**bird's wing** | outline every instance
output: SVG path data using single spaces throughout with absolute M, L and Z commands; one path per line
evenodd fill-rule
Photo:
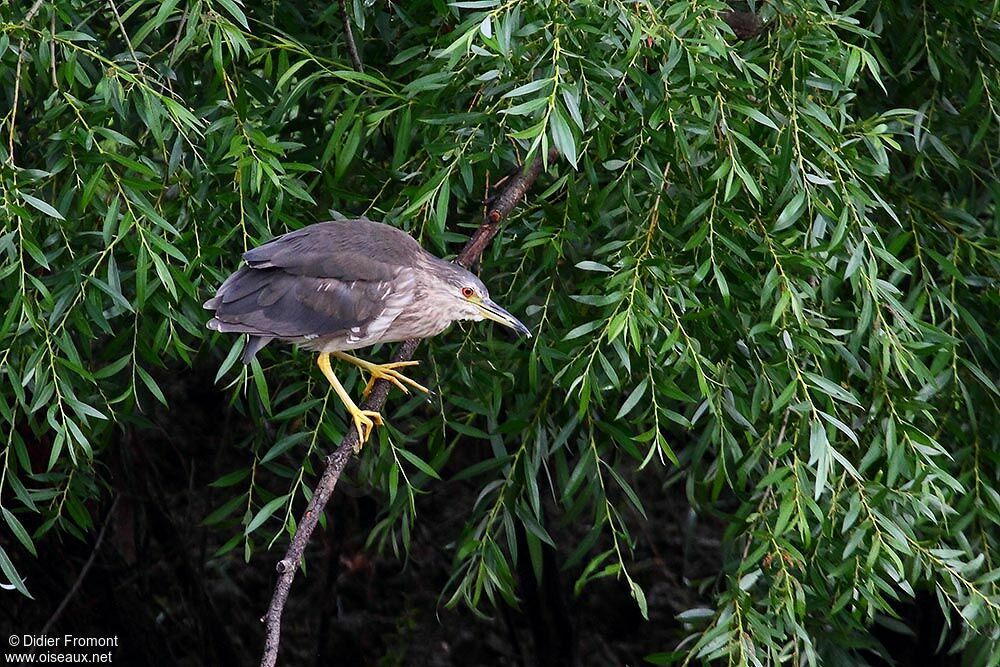
M 320 336 L 343 335 L 349 342 L 376 341 L 414 297 L 415 274 L 407 268 L 398 268 L 390 280 L 346 280 L 334 277 L 320 277 L 290 273 L 287 269 L 275 267 L 243 267 L 227 279 L 214 298 L 205 303 L 205 307 L 216 311 L 208 327 L 225 332 L 237 332 L 288 339 L 306 339 Z
M 326 278 L 336 278 L 348 281 L 391 281 L 401 267 L 413 266 L 421 255 L 427 254 L 414 239 L 404 232 L 385 224 L 362 220 L 342 220 L 315 224 L 280 236 L 265 244 L 246 252 L 243 256 L 249 266 L 256 268 L 281 268 L 290 274 Z
M 415 296 L 415 273 L 412 268 L 425 252 L 411 236 L 388 225 L 361 220 L 320 223 L 280 236 L 243 254 L 247 264 L 229 277 L 204 307 L 216 311 L 208 326 L 219 331 L 248 333 L 260 336 L 290 339 L 307 339 L 319 336 L 342 336 L 350 343 L 374 344 Z

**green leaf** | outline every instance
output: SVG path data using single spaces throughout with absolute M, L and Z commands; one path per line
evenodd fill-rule
M 821 376 L 808 372 L 802 373 L 809 381 L 817 389 L 841 402 L 856 406 L 861 407 L 860 403 L 850 392 L 833 382 Z
M 24 546 L 26 550 L 34 556 L 38 556 L 35 546 L 28 533 L 14 514 L 5 508 L 1 508 L 4 519 L 11 531 L 18 540 Z
M 34 208 L 50 216 L 59 220 L 65 220 L 65 219 L 60 212 L 48 203 L 40 199 L 26 193 L 20 193 L 21 199 Z
M 260 464 L 263 465 L 273 460 L 293 447 L 308 441 L 311 437 L 311 433 L 307 432 L 300 432 L 286 435 L 271 447 L 260 460 Z
M 806 206 L 806 195 L 804 191 L 798 191 L 785 206 L 779 214 L 773 227 L 773 231 L 780 231 L 789 227 L 796 222 L 805 210 Z
M 271 410 L 270 395 L 265 376 L 258 360 L 254 357 L 250 366 L 257 393 L 266 411 L 270 414 Z
M 10 559 L 7 553 L 1 545 L 0 548 L 0 571 L 3 572 L 11 586 L 23 595 L 31 599 L 35 598 L 29 593 L 16 569 Z
M 236 484 L 249 476 L 250 472 L 250 468 L 243 468 L 222 476 L 208 485 L 211 487 L 216 488 L 225 488 Z
M 648 607 L 645 595 L 641 587 L 635 582 L 629 579 L 630 592 L 638 607 L 643 619 L 649 620 Z
M 135 364 L 134 369 L 142 381 L 147 388 L 162 405 L 168 405 L 166 398 L 157 384 L 149 373 L 139 365 Z
M 287 494 L 276 497 L 263 506 L 244 529 L 244 535 L 248 535 L 253 532 L 275 513 L 281 506 L 282 508 L 288 498 Z
M 443 235 L 446 228 L 446 224 L 448 216 L 450 195 L 450 182 L 448 178 L 445 178 L 442 183 L 438 195 L 435 210 L 435 224 L 437 235 Z
M 613 273 L 614 269 L 595 261 L 586 260 L 577 263 L 574 267 L 587 271 L 592 271 Z
M 626 415 L 637 405 L 644 395 L 649 383 L 649 377 L 645 378 L 635 387 L 626 400 L 615 417 L 616 420 L 619 420 Z
M 603 321 L 597 320 L 576 327 L 567 333 L 563 338 L 563 340 L 572 340 L 587 334 L 593 331 L 603 325 Z
M 427 463 L 415 454 L 407 450 L 400 448 L 396 448 L 396 452 L 422 472 L 427 475 L 437 480 L 441 479 L 438 473 Z
M 552 84 L 552 79 L 538 79 L 522 85 L 506 93 L 501 97 L 506 98 L 510 98 L 523 96 L 540 90 Z
M 809 464 L 816 464 L 816 476 L 814 488 L 814 499 L 819 500 L 825 490 L 830 467 L 830 444 L 827 438 L 826 432 L 821 422 L 817 420 L 810 423 L 810 453 Z
M 249 30 L 249 27 L 246 16 L 240 6 L 242 4 L 240 0 L 214 0 L 224 7 L 229 15 L 236 19 L 243 29 Z
M 516 507 L 516 514 L 528 531 L 542 542 L 544 542 L 555 549 L 555 543 L 551 537 L 541 524 L 537 520 L 528 510 L 520 506 Z
M 246 505 L 246 494 L 244 493 L 230 499 L 203 519 L 201 525 L 206 526 L 210 526 L 218 523 L 228 517 L 237 509 Z
M 733 105 L 733 108 L 759 123 L 776 131 L 780 131 L 778 127 L 771 119 L 761 112 L 751 107 L 742 105 Z
M 557 106 L 550 116 L 550 126 L 552 134 L 553 143 L 556 148 L 567 161 L 576 169 L 577 163 L 577 150 L 575 139 L 561 108 Z

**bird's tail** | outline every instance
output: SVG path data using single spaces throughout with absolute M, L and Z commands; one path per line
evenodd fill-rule
M 249 335 L 248 337 L 248 341 L 241 357 L 242 363 L 249 365 L 257 353 L 273 339 L 272 337 Z

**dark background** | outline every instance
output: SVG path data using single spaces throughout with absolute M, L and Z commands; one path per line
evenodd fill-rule
M 723 551 L 723 530 L 742 499 L 722 497 L 710 510 L 692 511 L 681 474 L 639 475 L 633 481 L 647 511 L 648 520 L 619 503 L 638 542 L 628 567 L 649 598 L 649 621 L 644 621 L 623 580 L 611 577 L 591 582 L 576 595 L 574 585 L 580 566 L 564 572 L 560 564 L 586 534 L 588 521 L 550 510 L 547 526 L 559 548 L 545 550 L 545 568 L 539 584 L 524 557 L 516 577 L 518 604 L 481 604 L 485 618 L 462 606 L 446 609 L 443 596 L 455 557 L 455 549 L 482 486 L 474 481 L 432 482 L 419 497 L 411 549 L 407 555 L 381 554 L 364 544 L 387 506 L 387 498 L 355 480 L 356 463 L 350 464 L 306 553 L 307 572 L 298 575 L 284 613 L 281 665 L 637 665 L 650 655 L 669 653 L 688 632 L 675 615 L 700 605 L 713 606 L 714 594 L 730 584 L 722 576 Z M 285 541 L 268 550 L 257 533 L 252 560 L 245 562 L 241 547 L 213 556 L 239 530 L 238 511 L 226 525 L 203 526 L 203 519 L 233 495 L 233 488 L 212 488 L 208 484 L 251 463 L 254 454 L 246 446 L 253 420 L 232 407 L 233 391 L 214 382 L 226 345 L 207 346 L 190 367 L 179 364 L 176 353 L 154 375 L 169 399 L 169 412 L 149 397 L 115 429 L 93 464 L 104 487 L 95 486 L 86 507 L 96 525 L 84 534 L 69 520 L 37 540 L 38 559 L 16 545 L 7 550 L 35 599 L 5 592 L 0 610 L 0 643 L 10 634 L 37 634 L 50 623 L 49 635 L 118 636 L 117 665 L 244 665 L 257 663 L 263 647 L 261 616 L 267 608 Z M 910 79 L 905 76 L 924 48 L 910 38 L 918 31 L 947 23 L 914 4 L 900 1 L 885 11 L 894 24 L 885 34 L 904 36 L 879 42 L 900 71 L 889 101 L 873 84 L 861 88 L 872 108 L 911 107 L 967 87 L 957 75 L 966 62 L 936 83 L 918 66 Z M 871 665 L 960 665 L 962 656 L 945 654 L 955 636 L 939 641 L 945 622 L 932 590 L 918 590 L 915 603 L 895 608 L 911 635 L 878 625 L 873 629 L 892 661 L 868 653 Z M 381 193 L 360 191 L 356 181 L 334 187 L 320 180 L 312 190 L 324 211 L 334 203 L 356 213 Z M 49 146 L 49 138 L 32 132 L 46 110 L 47 92 L 30 94 L 18 117 L 29 140 L 17 149 Z M 948 172 L 916 150 L 920 162 L 905 155 L 905 178 L 923 183 L 951 176 L 964 184 L 967 172 Z M 468 440 L 439 471 L 444 480 L 492 455 L 483 441 Z M 302 139 L 308 154 L 317 148 L 313 108 L 288 122 L 281 135 Z M 27 443 L 34 470 L 45 470 L 51 443 L 41 427 L 17 431 Z M 322 39 L 336 35 L 336 8 L 330 3 L 303 17 L 269 16 L 276 25 L 284 19 L 313 27 L 324 11 Z M 367 56 L 377 62 L 382 53 L 376 25 L 370 25 Z M 261 488 L 284 489 L 288 481 L 261 471 Z M 967 138 L 968 126 L 949 116 L 943 126 Z M 455 217 L 461 224 L 474 220 L 477 210 L 470 202 Z M 941 41 L 949 46 L 959 37 L 979 39 L 962 26 Z M 233 267 L 235 254 L 224 259 L 208 256 L 205 265 Z M 326 102 L 321 89 L 301 103 L 320 107 Z M 35 515 L 19 514 L 32 535 L 39 526 Z M 964 192 L 943 186 L 926 194 L 936 204 L 944 191 Z M 788 14 L 782 29 L 793 33 L 798 19 Z M 368 150 L 391 155 L 393 146 L 375 145 Z M 679 435 L 677 451 L 695 451 Z M 300 354 L 303 373 L 318 375 Z M 36 82 L 45 82 L 47 71 L 34 68 Z M 199 187 L 210 177 L 201 173 L 190 180 Z M 0 531 L 5 548 L 15 541 L 6 531 Z M 275 211 L 251 197 L 248 206 Z M 395 391 L 388 400 L 398 408 L 403 399 Z M 323 110 L 331 124 L 341 111 Z M 257 81 L 248 77 L 247 90 L 256 93 Z M 274 358 L 289 359 L 288 349 L 279 349 Z M 468 230 L 448 222 L 457 237 Z M 146 312 L 146 322 L 157 322 L 157 312 Z M 897 178 L 885 187 L 911 185 Z M 159 347 L 145 356 L 160 361 Z M 719 321 L 697 313 L 714 328 Z M 221 203 L 235 211 L 235 199 Z M 209 204 L 220 204 L 214 189 Z M 260 106 L 273 102 L 268 91 Z M 208 208 L 193 208 L 195 218 Z M 595 544 L 593 554 L 609 547 Z M 822 620 L 822 608 L 810 615 Z
M 720 570 L 722 523 L 691 512 L 681 485 L 643 489 L 649 520 L 631 516 L 644 535 L 631 573 L 647 591 L 650 619 L 644 622 L 624 582 L 609 578 L 593 582 L 574 596 L 572 576 L 560 571 L 562 553 L 547 548 L 542 585 L 537 584 L 530 570 L 518 574 L 519 607 L 501 604 L 491 617 L 478 617 L 463 607 L 446 609 L 442 597 L 453 552 L 447 546 L 456 538 L 479 489 L 470 482 L 443 482 L 420 500 L 411 553 L 405 561 L 371 552 L 364 544 L 384 500 L 353 484 L 350 465 L 327 508 L 327 528 L 318 528 L 307 552 L 307 573 L 297 575 L 283 619 L 281 663 L 288 665 L 638 665 L 649 655 L 672 651 L 684 633 L 675 615 L 703 603 L 699 583 L 711 581 Z M 79 585 L 47 634 L 120 638 L 114 665 L 256 665 L 263 647 L 262 617 L 273 590 L 275 564 L 284 552 L 284 542 L 244 563 L 239 547 L 216 559 L 212 553 L 232 535 L 222 529 L 201 527 L 201 520 L 229 497 L 226 489 L 205 489 L 210 482 L 245 463 L 246 451 L 236 446 L 250 427 L 228 406 L 228 395 L 213 384 L 214 369 L 206 358 L 193 369 L 178 368 L 159 379 L 173 408 L 146 415 L 149 422 L 126 429 L 106 460 L 115 490 L 114 506 L 88 507 L 103 529 L 81 540 L 54 531 L 38 544 L 40 559 L 23 558 L 15 562 L 36 600 L 8 594 L 0 611 L 1 634 L 38 634 L 71 589 Z M 935 655 L 942 619 L 936 601 L 929 594 L 900 611 L 919 632 L 910 638 L 883 629 L 877 633 L 898 665 L 959 665 L 958 656 Z M 450 463 L 455 472 L 489 455 L 471 442 Z M 581 537 L 564 528 L 553 535 L 568 553 Z M 82 580 L 80 574 L 91 557 L 94 561 Z

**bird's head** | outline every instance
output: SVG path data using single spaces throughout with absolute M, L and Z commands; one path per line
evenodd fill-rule
M 523 336 L 532 337 L 529 329 L 509 312 L 491 300 L 487 288 L 481 280 L 469 271 L 455 265 L 450 265 L 453 269 L 445 279 L 443 287 L 449 302 L 449 307 L 454 320 L 472 320 L 477 321 L 485 319 L 492 320 L 514 330 Z

